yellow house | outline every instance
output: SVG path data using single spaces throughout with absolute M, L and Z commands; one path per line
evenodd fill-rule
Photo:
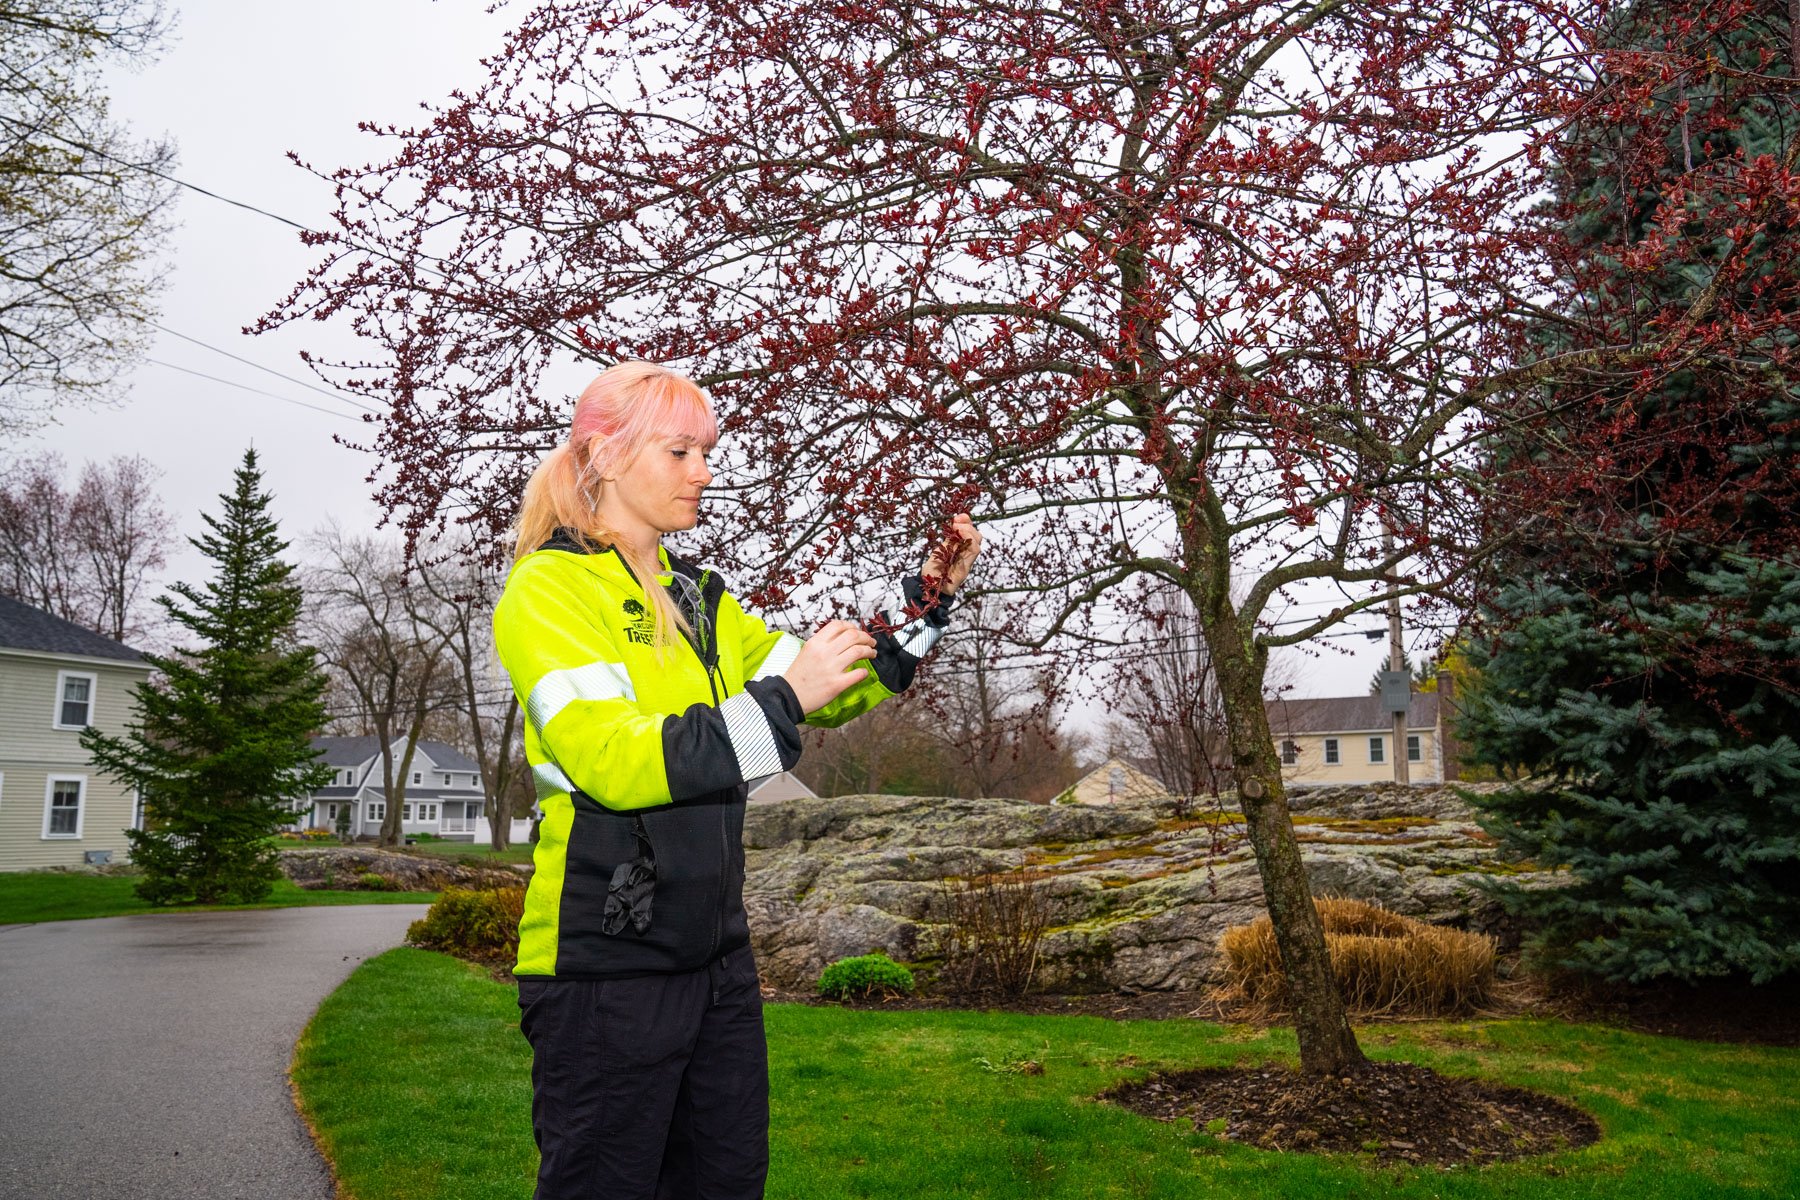
M 133 710 L 132 688 L 148 678 L 153 669 L 131 648 L 38 608 L 0 596 L 0 871 L 126 860 L 129 847 L 124 831 L 140 823 L 136 794 L 130 788 L 97 772 L 79 742 L 80 732 L 91 724 L 113 734 L 123 733 Z
M 1450 697 L 1441 690 L 1439 694 L 1416 693 L 1411 696 L 1404 747 L 1395 747 L 1392 715 L 1384 709 L 1379 695 L 1277 700 L 1266 704 L 1272 733 L 1281 759 L 1283 784 L 1303 786 L 1355 785 L 1394 781 L 1395 752 L 1406 754 L 1410 783 L 1440 783 L 1458 779 L 1454 740 L 1444 726 Z
M 1080 779 L 1057 798 L 1057 802 L 1102 805 L 1167 797 L 1170 793 L 1164 784 L 1121 757 L 1112 757 Z

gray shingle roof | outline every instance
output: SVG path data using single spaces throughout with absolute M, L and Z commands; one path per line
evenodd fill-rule
M 23 650 L 142 663 L 142 654 L 124 644 L 43 610 L 10 597 L 0 596 L 0 647 Z
M 328 765 L 343 768 L 356 767 L 380 754 L 381 740 L 373 736 L 346 737 L 316 736 L 311 739 L 313 747 Z M 416 746 L 433 763 L 433 769 L 441 771 L 479 773 L 479 766 L 462 752 L 442 742 L 422 739 Z M 425 769 L 421 763 L 416 769 Z
M 1273 734 L 1278 738 L 1286 734 L 1348 732 L 1383 732 L 1392 730 L 1392 717 L 1382 707 L 1379 695 L 1275 700 L 1265 704 Z M 1434 728 L 1437 720 L 1438 697 L 1431 693 L 1416 693 L 1412 696 L 1407 721 L 1407 728 Z

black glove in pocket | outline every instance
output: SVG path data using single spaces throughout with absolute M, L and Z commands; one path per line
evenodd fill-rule
M 618 864 L 611 878 L 602 914 L 601 929 L 604 934 L 614 936 L 621 934 L 628 924 L 637 935 L 642 936 L 650 928 L 656 876 L 654 852 L 640 818 L 633 829 L 641 853 L 632 859 Z

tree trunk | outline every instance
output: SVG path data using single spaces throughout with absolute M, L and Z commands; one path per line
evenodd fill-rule
M 1308 1074 L 1342 1074 L 1366 1062 L 1347 1019 L 1293 829 L 1262 694 L 1262 665 L 1232 631 L 1211 641 L 1226 718 L 1236 786 L 1277 941 L 1300 1050 L 1302 1070 Z
M 490 840 L 493 851 L 505 851 L 510 842 L 511 806 L 511 787 L 513 775 L 512 737 L 520 710 L 516 696 L 509 698 L 507 711 L 498 743 L 494 748 L 494 762 L 491 776 L 486 769 L 486 759 L 482 760 L 484 768 L 484 780 L 491 779 L 486 806 L 490 821 Z
M 410 770 L 416 746 L 422 732 L 423 720 L 420 716 L 409 727 L 401 760 L 392 773 L 385 789 L 387 807 L 381 830 L 379 844 L 384 847 L 393 847 L 400 844 L 402 837 L 402 810 Z M 384 755 L 391 761 L 392 755 Z

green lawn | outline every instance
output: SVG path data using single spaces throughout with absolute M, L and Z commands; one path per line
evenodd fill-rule
M 421 841 L 400 848 L 408 853 L 419 852 L 456 859 L 467 859 L 470 864 L 480 866 L 498 863 L 529 863 L 533 861 L 534 846 L 529 843 L 512 845 L 503 851 L 496 852 L 485 842 L 478 843 L 445 841 Z
M 771 1200 L 903 1197 L 1002 1200 L 1225 1197 L 1330 1198 L 1612 1197 L 1657 1200 L 1800 1196 L 1800 1051 L 1701 1044 L 1544 1020 L 1384 1025 L 1361 1031 L 1371 1056 L 1421 1062 L 1450 1073 L 1475 1074 L 1567 1097 L 1596 1115 L 1606 1132 L 1599 1145 L 1532 1161 L 1477 1169 L 1377 1168 L 1356 1158 L 1274 1154 L 1232 1145 L 1182 1126 L 1157 1123 L 1090 1099 L 1098 1090 L 1156 1067 L 1294 1059 L 1291 1035 L 1185 1021 L 1115 1023 L 1096 1018 L 957 1012 L 883 1012 L 773 1005 L 768 1011 L 773 1093 Z M 512 1200 L 529 1194 L 536 1160 L 529 1129 L 529 1062 L 511 987 L 441 954 L 399 948 L 363 964 L 319 1010 L 296 1049 L 293 1075 L 304 1110 L 354 1200 Z M 1006 1069 L 1028 1058 L 1047 1068 L 1035 1077 Z
M 218 905 L 156 908 L 134 895 L 135 876 L 109 876 L 70 872 L 0 872 L 0 925 L 147 913 L 209 911 L 257 908 L 383 903 L 429 903 L 436 899 L 436 893 L 304 890 L 285 879 L 277 881 L 269 900 L 249 905 Z

